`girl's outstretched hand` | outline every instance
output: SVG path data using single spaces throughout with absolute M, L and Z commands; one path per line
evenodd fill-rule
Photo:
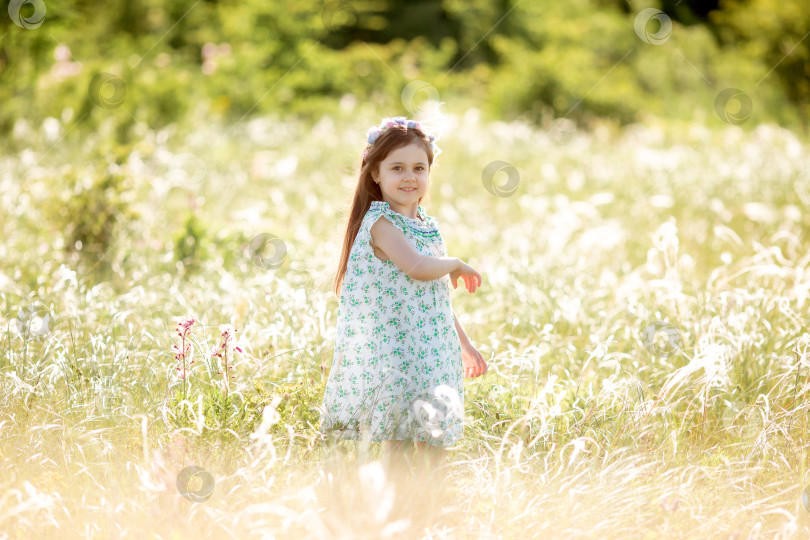
M 454 289 L 457 288 L 457 281 L 459 277 L 464 278 L 465 286 L 470 293 L 474 293 L 477 287 L 482 284 L 482 278 L 479 272 L 478 272 L 473 268 L 462 261 L 460 261 L 459 268 L 449 274 Z
M 488 367 L 481 354 L 470 342 L 466 344 L 462 344 L 462 365 L 465 377 L 470 378 L 481 376 L 487 372 Z

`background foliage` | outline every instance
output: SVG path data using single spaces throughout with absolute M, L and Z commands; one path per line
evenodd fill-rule
M 8 134 L 19 117 L 37 123 L 50 116 L 94 130 L 105 115 L 114 115 L 120 143 L 134 136 L 132 127 L 137 120 L 157 128 L 198 115 L 227 122 L 269 112 L 290 112 L 316 118 L 330 111 L 345 95 L 389 109 L 399 107 L 399 94 L 410 80 L 424 80 L 456 104 L 483 103 L 485 118 L 511 119 L 522 116 L 535 122 L 565 114 L 581 122 L 597 116 L 614 117 L 625 124 L 652 115 L 683 120 L 711 116 L 714 97 L 725 87 L 739 88 L 754 100 L 752 123 L 769 120 L 794 126 L 808 123 L 810 40 L 805 40 L 810 14 L 802 0 L 751 0 L 747 2 L 632 2 L 597 0 L 550 2 L 472 0 L 323 2 L 308 0 L 291 3 L 276 1 L 147 1 L 115 0 L 101 4 L 75 0 L 47 1 L 47 15 L 41 27 L 25 30 L 15 25 L 8 16 L 0 18 L 0 132 Z M 633 22 L 641 8 L 661 7 L 674 22 L 670 39 L 662 45 L 643 43 L 634 32 Z M 112 73 L 126 84 L 126 97 L 113 111 L 94 106 L 88 91 L 96 73 Z M 32 4 L 25 4 L 21 14 L 33 14 Z

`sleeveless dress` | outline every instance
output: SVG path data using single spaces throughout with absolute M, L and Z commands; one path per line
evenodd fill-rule
M 330 437 L 354 440 L 406 440 L 426 442 L 432 446 L 453 446 L 463 435 L 464 391 L 460 341 L 455 327 L 450 295 L 451 282 L 448 274 L 430 281 L 413 280 L 392 261 L 378 259 L 371 245 L 370 228 L 381 216 L 394 224 L 420 253 L 432 256 L 447 256 L 436 218 L 427 215 L 421 205 L 416 212 L 421 219 L 412 219 L 392 210 L 386 201 L 372 201 L 352 246 L 340 295 L 334 355 L 320 409 L 321 417 L 320 432 Z

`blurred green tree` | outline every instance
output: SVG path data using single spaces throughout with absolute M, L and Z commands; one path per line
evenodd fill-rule
M 805 126 L 810 118 L 810 36 L 810 7 L 806 0 L 721 0 L 720 9 L 710 13 L 710 19 L 717 27 L 722 41 L 727 47 L 738 48 L 742 54 L 763 59 L 767 71 L 762 73 L 762 78 L 775 77 L 799 112 Z

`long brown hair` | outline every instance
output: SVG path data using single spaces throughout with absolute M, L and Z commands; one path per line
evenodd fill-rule
M 346 226 L 341 257 L 337 272 L 334 280 L 334 292 L 339 297 L 352 246 L 357 235 L 362 221 L 372 202 L 383 200 L 380 185 L 373 180 L 372 172 L 379 172 L 379 165 L 388 155 L 391 151 L 415 143 L 423 143 L 427 155 L 429 171 L 433 163 L 434 157 L 430 142 L 425 132 L 418 128 L 407 128 L 403 125 L 397 123 L 379 135 L 373 145 L 367 147 L 368 153 L 361 163 L 358 180 L 352 200 L 351 207 Z M 418 201 L 421 205 L 422 198 Z

